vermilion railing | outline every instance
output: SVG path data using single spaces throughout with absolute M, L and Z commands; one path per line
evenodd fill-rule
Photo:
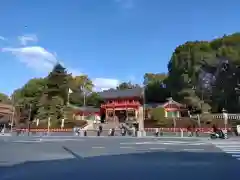
M 154 132 L 158 129 L 163 132 L 179 132 L 183 131 L 184 132 L 188 132 L 188 129 L 187 128 L 145 128 L 145 131 L 148 132 Z M 61 128 L 55 129 L 49 129 L 49 130 L 45 128 L 43 129 L 30 129 L 30 132 L 49 132 L 47 131 L 52 132 L 73 132 L 73 129 L 72 128 L 68 128 L 64 129 L 66 128 L 60 129 Z M 212 128 L 195 128 L 197 129 L 192 129 L 196 131 L 197 130 L 200 132 L 206 132 L 204 133 L 211 132 L 212 130 Z M 14 131 L 20 130 L 26 132 L 28 132 L 28 129 L 14 129 Z M 226 129 L 229 131 L 231 131 L 231 128 Z M 223 130 L 226 128 L 219 128 Z

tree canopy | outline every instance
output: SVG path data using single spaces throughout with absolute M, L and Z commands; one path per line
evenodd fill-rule
M 170 91 L 173 98 L 185 103 L 192 107 L 200 108 L 205 111 L 210 110 L 214 112 L 218 112 L 224 108 L 231 112 L 236 112 L 240 110 L 239 101 L 239 96 L 236 89 L 238 86 L 240 75 L 239 77 L 240 51 L 240 34 L 238 33 L 209 41 L 203 41 L 187 42 L 184 44 L 177 47 L 174 52 L 168 64 L 168 77 L 166 81 L 167 87 Z
M 0 93 L 0 103 L 8 104 L 12 103 L 11 102 L 10 98 L 6 95 L 2 93 Z

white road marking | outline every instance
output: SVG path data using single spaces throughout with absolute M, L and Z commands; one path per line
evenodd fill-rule
M 224 149 L 229 148 L 235 148 L 239 149 L 240 147 L 239 145 L 226 145 L 228 146 L 224 145 L 215 145 L 220 148 L 226 148 Z
M 94 149 L 104 149 L 106 147 L 91 147 Z
M 240 142 L 238 141 L 226 141 L 222 142 L 212 142 L 212 144 L 216 146 L 216 147 L 221 149 L 224 152 L 230 155 L 237 160 L 240 160 Z
M 225 153 L 230 154 L 240 154 L 240 152 L 239 151 L 235 151 L 234 150 L 230 151 L 224 151 Z
M 240 154 L 233 154 L 232 157 L 239 157 L 240 159 Z
M 11 142 L 18 143 L 40 143 L 42 141 L 38 140 L 16 140 L 18 141 L 13 141 Z
M 82 139 L 40 139 L 41 142 L 51 142 L 64 141 L 85 141 Z
M 204 151 L 204 149 L 182 149 L 185 151 Z
M 134 147 L 126 146 L 125 147 L 123 146 L 119 148 L 124 149 L 132 149 Z
M 193 146 L 193 145 L 197 146 L 202 145 L 206 145 L 210 143 L 204 142 L 195 142 L 179 141 L 147 141 L 145 142 L 124 142 L 119 144 L 126 145 L 133 145 L 131 144 L 138 145 L 189 145 Z
M 155 147 L 151 148 L 148 149 L 152 150 L 166 150 L 166 148 L 162 148 Z

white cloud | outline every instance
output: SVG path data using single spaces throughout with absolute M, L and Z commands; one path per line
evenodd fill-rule
M 51 70 L 54 65 L 57 61 L 56 57 L 45 49 L 39 46 L 28 46 L 30 47 L 16 48 L 2 48 L 2 52 L 8 52 L 12 54 L 22 62 L 26 64 L 27 66 L 39 71 L 47 71 Z
M 5 37 L 1 36 L 0 35 L 0 40 L 5 41 L 7 39 Z
M 21 45 L 27 46 L 26 45 L 30 42 L 38 42 L 38 39 L 36 35 L 34 34 L 31 34 L 27 35 L 19 36 L 18 39 L 20 41 Z
M 120 6 L 126 9 L 130 9 L 134 7 L 134 0 L 114 0 L 117 4 L 122 5 Z
M 101 91 L 106 90 L 112 88 L 116 88 L 120 83 L 120 81 L 116 79 L 104 78 L 95 78 L 94 80 L 93 78 L 93 83 L 95 86 L 95 90 L 97 91 Z
M 79 69 L 67 68 L 68 73 L 71 73 L 73 77 L 76 76 L 82 75 L 83 73 L 78 70 Z

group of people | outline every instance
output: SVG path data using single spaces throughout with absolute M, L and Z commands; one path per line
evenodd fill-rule
M 134 126 L 130 127 L 125 127 L 124 125 L 120 125 L 120 132 L 122 136 L 127 136 L 125 135 L 133 136 L 137 136 L 137 130 Z M 73 130 L 75 134 L 75 135 L 80 136 L 80 135 L 83 136 L 87 136 L 87 130 L 82 130 L 81 128 L 75 127 Z M 100 136 L 102 134 L 103 130 L 103 129 L 102 125 L 98 125 L 96 128 L 97 131 L 96 132 L 97 134 L 95 135 Z M 110 128 L 108 131 L 108 136 L 115 136 L 116 133 L 116 129 L 114 128 Z

